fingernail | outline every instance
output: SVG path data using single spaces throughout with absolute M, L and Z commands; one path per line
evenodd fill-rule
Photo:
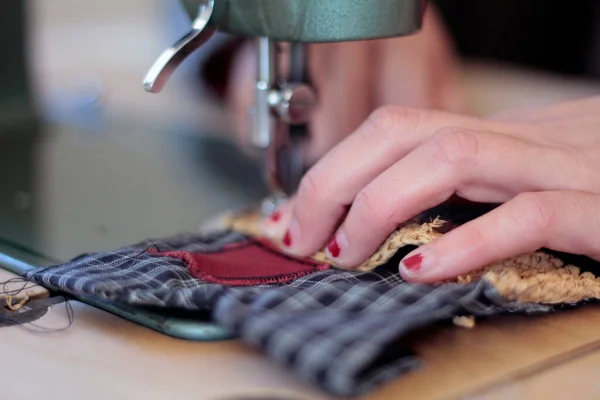
M 336 258 L 339 256 L 341 250 L 339 244 L 337 240 L 338 239 L 334 237 L 330 242 L 327 247 L 327 250 L 331 256 L 331 257 Z
M 423 257 L 421 254 L 415 254 L 401 261 L 406 270 L 413 272 L 417 272 L 420 270 Z
M 282 226 L 283 218 L 283 214 L 280 210 L 276 210 L 269 216 L 263 219 L 261 223 L 261 228 L 264 235 L 269 238 L 273 239 L 277 238 L 281 238 L 284 232 L 285 226 Z
M 434 264 L 434 255 L 427 249 L 421 248 L 409 254 L 400 262 L 400 271 L 405 275 L 409 277 L 421 275 L 432 265 Z
M 287 247 L 291 247 L 292 243 L 291 234 L 289 230 L 286 232 L 282 241 L 285 246 Z
M 343 231 L 339 230 L 336 234 L 331 240 L 327 246 L 326 251 L 330 257 L 335 259 L 339 258 L 341 254 L 348 246 L 348 241 L 346 236 Z
M 275 223 L 279 222 L 281 218 L 281 212 L 277 211 L 275 211 L 271 214 L 270 219 L 271 221 Z
M 296 243 L 300 240 L 300 228 L 298 222 L 294 219 L 292 219 L 289 224 L 288 230 L 286 232 L 282 240 L 282 244 L 289 249 Z

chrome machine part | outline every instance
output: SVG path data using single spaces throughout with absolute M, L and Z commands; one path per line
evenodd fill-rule
M 249 142 L 263 152 L 265 177 L 271 195 L 269 203 L 276 204 L 293 192 L 302 171 L 301 156 L 281 154 L 287 152 L 297 153 L 301 149 L 289 150 L 291 144 L 289 126 L 308 123 L 312 109 L 316 103 L 316 97 L 311 87 L 301 82 L 287 82 L 278 69 L 278 56 L 277 43 L 266 37 L 258 37 L 256 41 L 258 56 L 254 106 L 249 114 L 252 121 L 249 133 Z M 198 14 L 192 24 L 192 29 L 171 47 L 165 50 L 150 68 L 143 80 L 144 90 L 154 93 L 160 93 L 175 70 L 190 54 L 209 40 L 217 30 L 216 25 L 210 23 L 214 13 L 216 0 L 203 0 L 198 7 Z M 288 169 L 287 173 L 281 172 Z
M 316 104 L 316 96 L 311 86 L 305 82 L 300 81 L 300 74 L 293 73 L 304 69 L 305 61 L 304 57 L 297 57 L 300 53 L 292 51 L 290 57 L 292 67 L 289 78 L 284 77 L 278 68 L 278 44 L 268 38 L 260 37 L 257 41 L 258 58 L 257 63 L 257 81 L 255 91 L 255 103 L 250 115 L 252 119 L 250 141 L 256 146 L 264 150 L 266 180 L 271 191 L 271 198 L 279 200 L 284 199 L 294 191 L 301 177 L 303 166 L 300 143 L 298 141 L 306 138 L 306 128 L 301 131 L 292 128 L 304 125 L 309 121 L 311 113 Z M 305 46 L 302 44 L 294 44 L 293 46 Z
M 159 93 L 164 87 L 176 68 L 192 53 L 199 48 L 211 38 L 216 31 L 215 27 L 208 24 L 213 15 L 215 7 L 215 0 L 203 0 L 198 8 L 198 14 L 192 24 L 192 29 L 183 37 L 172 46 L 164 51 L 150 68 L 143 80 L 143 84 L 146 91 L 154 93 Z

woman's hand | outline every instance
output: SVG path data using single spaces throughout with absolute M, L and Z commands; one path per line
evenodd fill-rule
M 498 208 L 454 230 L 409 254 L 400 265 L 400 272 L 407 280 L 428 282 L 451 278 L 501 259 L 537 250 L 542 247 L 584 255 L 600 260 L 600 147 L 600 97 L 541 108 L 518 111 L 481 119 L 441 112 L 390 106 L 378 109 L 354 132 L 324 157 L 306 174 L 295 197 L 281 209 L 274 219 L 266 223 L 267 231 L 284 239 L 288 251 L 306 257 L 327 246 L 331 256 L 343 267 L 352 268 L 366 260 L 400 224 L 419 213 L 437 205 L 454 195 L 476 202 L 503 203 Z
M 310 77 L 318 95 L 318 104 L 309 125 L 310 139 L 304 152 L 306 165 L 310 165 L 352 132 L 377 108 L 384 105 L 397 105 L 459 112 L 463 111 L 463 95 L 457 80 L 457 68 L 451 44 L 433 8 L 429 6 L 422 31 L 415 35 L 391 39 L 353 42 L 308 45 Z M 243 138 L 248 126 L 247 109 L 253 104 L 256 57 L 254 43 L 248 43 L 236 58 L 230 74 L 227 98 L 235 123 L 235 131 Z

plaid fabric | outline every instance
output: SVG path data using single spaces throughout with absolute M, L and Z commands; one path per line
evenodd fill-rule
M 359 272 L 332 270 L 320 271 L 300 278 L 286 285 L 267 285 L 247 287 L 231 287 L 203 282 L 193 277 L 182 260 L 161 256 L 145 250 L 154 248 L 160 251 L 179 250 L 197 252 L 215 252 L 227 244 L 247 239 L 240 235 L 226 232 L 209 236 L 187 234 L 163 240 L 151 240 L 113 251 L 83 255 L 65 264 L 40 269 L 29 273 L 28 278 L 40 284 L 56 288 L 68 293 L 90 295 L 101 299 L 134 305 L 211 311 L 214 321 L 233 330 L 245 341 L 279 362 L 290 367 L 297 375 L 336 395 L 351 396 L 363 394 L 383 383 L 419 365 L 419 358 L 400 345 L 398 340 L 405 334 L 430 324 L 449 320 L 458 315 L 470 314 L 482 316 L 503 312 L 534 312 L 549 311 L 550 307 L 504 301 L 491 286 L 482 282 L 465 285 L 451 284 L 438 286 L 410 284 L 403 281 L 397 272 L 398 259 L 392 259 L 388 265 L 371 272 Z

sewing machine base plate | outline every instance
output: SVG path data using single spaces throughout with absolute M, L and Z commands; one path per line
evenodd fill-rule
M 78 296 L 73 299 L 108 312 L 129 321 L 146 327 L 169 336 L 181 339 L 196 341 L 228 340 L 236 337 L 230 331 L 210 322 L 208 316 L 203 313 L 188 313 L 177 311 L 148 309 L 129 306 L 122 304 L 100 302 L 90 298 Z M 9 244 L 5 242 L 0 242 L 0 268 L 17 275 L 21 276 L 32 269 L 50 265 L 54 262 L 32 254 L 28 254 L 24 249 Z M 52 288 L 47 288 L 52 293 Z

